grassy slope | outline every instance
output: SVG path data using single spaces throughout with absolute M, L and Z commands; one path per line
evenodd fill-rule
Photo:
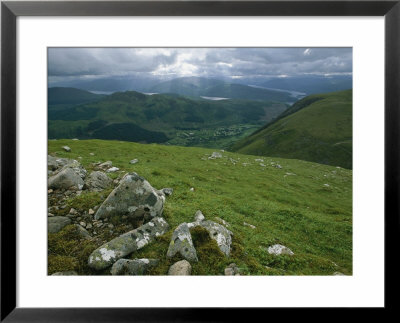
M 89 171 L 93 162 L 110 160 L 123 171 L 134 171 L 143 176 L 156 188 L 173 187 L 174 194 L 167 198 L 164 215 L 171 227 L 170 232 L 132 256 L 161 258 L 161 264 L 153 274 L 166 274 L 171 261 L 166 260 L 165 256 L 172 230 L 181 222 L 191 222 L 196 210 L 201 209 L 207 219 L 214 220 L 219 217 L 228 222 L 234 234 L 232 257 L 228 258 L 219 255 L 212 244 L 196 245 L 200 262 L 193 265 L 193 274 L 220 275 L 228 264 L 234 262 L 243 269 L 243 274 L 262 275 L 330 275 L 336 271 L 352 274 L 352 171 L 344 169 L 302 161 L 277 158 L 264 158 L 265 168 L 253 159 L 260 157 L 224 152 L 223 158 L 214 160 L 202 159 L 214 151 L 209 149 L 172 146 L 146 145 L 116 141 L 102 141 L 98 140 L 82 141 L 58 140 L 49 142 L 49 153 L 64 157 L 79 159 Z M 99 204 L 106 196 L 85 192 L 69 205 L 81 205 L 86 210 Z M 270 256 L 264 248 L 276 243 L 280 243 L 292 249 L 296 256 Z M 81 274 L 88 273 L 85 263 L 88 255 L 97 245 L 82 248 L 79 266 L 71 266 Z M 73 148 L 70 154 L 61 150 L 63 144 Z M 128 164 L 132 158 L 139 158 L 139 163 L 135 165 Z M 271 166 L 271 162 L 278 162 L 284 168 L 280 169 Z M 256 226 L 254 230 L 243 225 L 243 221 Z M 58 258 L 53 257 L 52 263 L 58 263 Z M 229 158 L 238 161 L 235 166 Z M 92 151 L 96 156 L 89 156 Z M 197 237 L 203 233 L 196 232 Z M 189 191 L 192 186 L 195 192 Z M 241 163 L 251 163 L 245 166 Z
M 232 150 L 242 153 L 258 155 L 275 156 L 300 159 L 332 165 L 336 165 L 348 168 L 352 168 L 352 90 L 314 95 L 301 100 L 289 109 L 276 121 L 266 126 L 249 137 L 240 141 L 233 146 Z

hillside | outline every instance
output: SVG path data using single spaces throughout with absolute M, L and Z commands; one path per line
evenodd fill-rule
M 299 159 L 348 168 L 352 168 L 352 90 L 309 96 L 297 102 L 274 121 L 266 125 L 248 137 L 239 141 L 231 147 L 232 151 L 247 154 Z
M 89 173 L 95 168 L 96 163 L 110 160 L 120 170 L 106 175 L 114 179 L 120 179 L 127 172 L 135 172 L 146 179 L 157 189 L 168 187 L 173 189 L 172 196 L 167 196 L 162 217 L 168 222 L 170 229 L 151 243 L 130 255 L 129 258 L 155 258 L 161 261 L 149 274 L 154 275 L 166 275 L 169 267 L 176 260 L 165 257 L 173 230 L 182 222 L 191 222 L 196 211 L 201 210 L 207 219 L 225 224 L 233 234 L 231 255 L 227 257 L 217 251 L 210 241 L 199 232 L 192 232 L 199 262 L 192 262 L 192 275 L 222 275 L 229 264 L 234 263 L 239 267 L 241 275 L 332 275 L 338 272 L 348 275 L 352 275 L 352 171 L 340 168 L 291 159 L 259 157 L 219 151 L 221 158 L 208 159 L 216 150 L 200 148 L 169 146 L 153 144 L 149 145 L 116 141 L 88 140 L 48 140 L 49 155 L 77 159 Z M 103 243 L 130 230 L 131 226 L 123 217 L 115 217 L 101 223 L 94 221 L 89 209 L 97 209 L 112 189 L 96 192 L 83 189 L 77 192 L 52 192 L 49 199 L 51 216 L 66 216 L 73 207 L 75 213 L 71 217 L 72 221 L 86 226 L 91 238 L 78 239 L 72 231 L 72 226 L 67 226 L 58 233 L 49 233 L 48 269 L 50 275 L 55 272 L 73 270 L 80 275 L 109 275 L 111 271 L 97 272 L 88 267 L 88 256 Z M 267 250 L 272 244 L 281 244 L 291 249 L 295 255 L 271 255 Z M 61 148 L 67 144 L 72 150 L 68 153 Z M 139 159 L 136 164 L 128 163 L 132 158 Z M 59 195 L 65 200 L 56 200 Z
M 113 139 L 149 143 L 153 142 L 195 146 L 207 146 L 225 148 L 234 141 L 252 132 L 262 124 L 271 120 L 286 109 L 288 105 L 281 103 L 260 101 L 230 100 L 215 101 L 199 99 L 197 100 L 175 95 L 147 95 L 132 91 L 117 92 L 107 96 L 98 101 L 79 105 L 53 108 L 49 106 L 48 116 L 49 122 L 48 133 L 49 139 L 66 138 L 82 138 Z
M 63 87 L 53 87 L 48 89 L 48 105 L 73 105 L 97 101 L 105 97 L 104 95 L 96 94 L 83 90 L 75 88 Z
M 273 101 L 280 102 L 293 102 L 294 98 L 289 93 L 285 92 L 252 87 L 247 85 L 228 83 L 220 80 L 195 77 L 184 77 L 162 82 L 148 89 L 151 93 L 175 93 L 188 96 L 201 97 L 199 96 L 251 100 Z

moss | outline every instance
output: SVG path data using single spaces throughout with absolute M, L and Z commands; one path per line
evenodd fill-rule
M 68 271 L 75 271 L 78 267 L 78 261 L 75 257 L 60 255 L 49 255 L 48 258 L 48 275 L 51 275 L 57 272 Z
M 68 201 L 68 209 L 73 208 L 80 211 L 88 211 L 89 209 L 94 207 L 102 203 L 111 192 L 113 190 L 110 188 L 99 192 L 84 192 L 80 195 L 74 197 Z

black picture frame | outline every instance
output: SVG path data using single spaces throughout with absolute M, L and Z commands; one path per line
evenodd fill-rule
M 396 309 L 395 297 L 390 292 L 398 286 L 399 279 L 393 262 L 398 257 L 399 217 L 400 196 L 399 191 L 399 179 L 400 151 L 399 147 L 400 71 L 400 1 L 322 1 L 100 1 L 65 2 L 49 1 L 44 2 L 28 1 L 5 1 L 1 3 L 1 321 L 8 322 L 112 322 L 145 321 L 160 322 L 172 321 L 176 322 L 197 321 L 234 321 L 239 317 L 237 312 L 243 309 L 209 309 L 157 308 L 132 308 L 128 309 L 108 308 L 60 308 L 56 309 L 44 308 L 17 308 L 16 271 L 16 188 L 16 133 L 16 19 L 20 16 L 385 16 L 385 22 L 385 309 Z

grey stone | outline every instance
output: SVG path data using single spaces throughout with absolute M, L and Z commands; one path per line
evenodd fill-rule
M 171 188 L 163 188 L 161 191 L 163 192 L 165 196 L 169 196 L 172 195 L 173 191 L 173 189 Z
M 182 257 L 189 261 L 198 261 L 197 254 L 193 244 L 190 232 L 187 223 L 181 223 L 175 230 L 172 236 L 167 253 L 167 257 L 171 258 L 175 256 L 176 253 L 180 253 Z
M 249 227 L 253 229 L 256 229 L 256 226 L 253 225 L 245 222 L 243 222 L 243 225 Z
M 63 146 L 62 148 L 67 152 L 71 152 L 71 148 L 68 146 Z
M 294 253 L 288 248 L 287 247 L 280 244 L 276 244 L 272 246 L 271 245 L 268 249 L 268 253 L 270 254 L 277 255 L 294 255 Z
M 112 179 L 107 176 L 107 174 L 101 171 L 94 171 L 90 173 L 85 182 L 85 187 L 86 187 L 90 190 L 96 191 L 100 191 L 112 185 Z
M 104 244 L 97 249 L 93 251 L 88 260 L 89 267 L 98 270 L 104 269 L 112 265 L 116 261 L 132 253 L 133 252 L 142 248 L 154 240 L 158 236 L 163 234 L 169 229 L 168 223 L 163 218 L 157 217 L 149 222 L 136 229 L 128 232 Z
M 72 276 L 79 275 L 74 271 L 64 271 L 62 272 L 57 272 L 52 274 L 51 276 Z
M 206 219 L 205 218 L 205 217 L 199 209 L 198 211 L 196 211 L 194 218 L 195 222 L 200 222 Z
M 99 167 L 104 169 L 108 169 L 108 168 L 112 167 L 112 161 L 107 161 L 105 162 L 100 164 Z
M 56 233 L 58 232 L 66 226 L 70 224 L 71 224 L 71 220 L 67 217 L 61 216 L 55 216 L 51 217 L 48 217 L 48 232 L 51 233 Z
M 107 170 L 106 172 L 108 173 L 115 172 L 119 170 L 120 169 L 116 167 L 112 167 L 108 169 Z
M 131 164 L 135 164 L 139 162 L 139 160 L 138 159 L 134 159 L 129 162 Z
M 126 215 L 133 219 L 142 219 L 146 220 L 162 215 L 165 199 L 164 195 L 150 185 L 150 183 L 143 178 L 135 173 L 127 173 L 122 179 L 119 184 L 110 194 L 97 211 L 95 215 L 95 219 L 105 218 L 116 215 Z
M 210 159 L 222 158 L 222 154 L 218 152 L 213 152 L 211 156 L 207 158 Z
M 232 238 L 230 237 L 234 234 L 233 233 L 220 224 L 217 223 L 209 220 L 204 221 L 200 222 L 200 225 L 206 229 L 209 233 L 210 238 L 211 238 L 216 241 L 219 248 L 226 256 L 229 256 L 230 252 L 230 248 L 232 243 Z
M 240 275 L 239 270 L 239 269 L 235 263 L 231 263 L 226 269 L 225 267 L 224 274 L 227 276 Z
M 135 259 L 131 260 L 125 259 L 120 259 L 114 263 L 110 271 L 112 275 L 145 275 L 149 269 L 158 265 L 159 261 L 158 259 L 151 259 L 144 258 L 140 259 Z
M 52 176 L 48 180 L 48 187 L 54 189 L 68 189 L 72 187 L 75 187 L 79 189 L 83 187 L 84 183 L 83 179 L 86 175 L 86 171 L 77 161 L 73 161 L 73 162 L 61 168 L 61 170 L 57 172 Z
M 77 230 L 78 235 L 82 237 L 83 238 L 88 239 L 92 238 L 91 237 L 88 231 L 83 227 L 81 225 L 75 224 L 75 226 Z M 89 225 L 85 226 L 88 228 L 89 228 Z
M 72 159 L 55 157 L 48 155 L 48 170 L 54 171 L 60 168 L 69 164 L 73 163 L 75 161 Z
M 192 268 L 190 264 L 187 260 L 183 260 L 179 261 L 170 266 L 168 273 L 168 275 L 190 275 L 191 273 Z

